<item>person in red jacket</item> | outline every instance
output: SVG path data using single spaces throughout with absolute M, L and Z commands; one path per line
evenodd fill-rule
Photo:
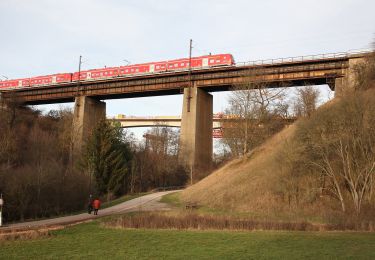
M 93 202 L 92 204 L 93 206 L 94 211 L 94 215 L 98 215 L 98 211 L 100 207 L 101 202 L 100 201 L 97 197 Z

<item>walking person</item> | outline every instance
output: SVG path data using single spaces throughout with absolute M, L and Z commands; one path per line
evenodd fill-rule
M 88 214 L 92 214 L 91 213 L 93 210 L 93 198 L 91 194 L 90 194 L 88 202 Z
M 100 207 L 101 202 L 100 201 L 97 197 L 93 202 L 92 204 L 93 206 L 94 211 L 94 215 L 98 215 L 98 211 Z

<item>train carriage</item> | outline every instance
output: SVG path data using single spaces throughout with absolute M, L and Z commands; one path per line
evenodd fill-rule
M 54 83 L 56 83 L 71 82 L 72 80 L 72 73 L 62 73 L 53 75 L 54 77 Z
M 172 60 L 124 66 L 107 68 L 103 68 L 71 73 L 65 73 L 21 79 L 13 80 L 0 81 L 0 88 L 6 88 L 29 87 L 47 85 L 52 85 L 66 82 L 91 80 L 116 77 L 119 76 L 128 76 L 151 73 L 158 73 L 168 71 L 181 71 L 189 69 L 197 69 L 221 66 L 227 66 L 234 65 L 234 60 L 232 54 L 218 54 L 216 55 L 209 55 L 191 58 L 191 66 L 189 66 L 189 58 L 185 58 Z
M 229 65 L 233 65 L 234 63 L 232 55 L 228 54 L 221 54 L 219 55 L 212 55 L 207 57 L 208 61 L 208 65 L 211 66 Z
M 167 62 L 167 69 L 170 70 L 181 70 L 188 69 L 189 67 L 189 59 L 184 58 L 184 59 L 171 60 Z
M 80 71 L 82 72 L 77 72 L 73 73 L 72 80 L 72 81 L 76 81 L 81 80 L 79 81 L 85 80 L 87 79 L 88 73 L 87 71 Z
M 150 70 L 148 71 L 153 72 L 162 72 L 167 70 L 167 62 L 164 61 L 160 62 L 150 63 Z
M 18 87 L 18 80 L 8 80 L 4 81 L 0 81 L 0 88 L 11 88 Z
M 47 76 L 42 76 L 31 78 L 30 79 L 30 85 L 40 86 L 41 85 L 47 85 L 52 84 L 53 78 L 52 74 Z
M 151 72 L 150 71 L 150 64 L 148 63 L 144 64 L 138 64 L 127 66 L 121 66 L 119 69 L 119 75 L 122 76 L 138 74 Z
M 19 86 L 22 87 L 28 87 L 32 86 L 30 84 L 30 78 L 26 78 L 24 79 L 20 79 L 19 82 Z
M 91 70 L 87 71 L 87 79 L 95 79 L 106 78 L 117 77 L 119 74 L 119 68 L 117 67 L 110 67 L 112 68 L 107 68 Z
M 202 57 L 194 57 L 196 58 L 192 58 L 191 61 L 191 68 L 198 68 L 202 67 L 203 59 Z

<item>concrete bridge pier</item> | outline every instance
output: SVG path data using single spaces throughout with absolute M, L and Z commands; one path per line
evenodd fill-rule
M 213 112 L 213 106 L 212 95 L 201 89 L 196 86 L 189 89 L 187 88 L 184 89 L 182 114 L 181 123 L 180 144 L 178 160 L 179 158 L 179 164 L 184 166 L 194 174 L 196 171 L 207 171 L 211 169 L 212 161 L 212 134 Z
M 2 98 L 2 94 L 0 91 L 0 110 L 4 109 L 5 107 L 4 99 Z
M 82 154 L 84 145 L 92 133 L 93 130 L 100 120 L 105 119 L 106 113 L 106 103 L 87 96 L 80 96 L 75 98 L 75 102 L 73 120 L 73 158 L 77 158 Z
M 343 77 L 337 78 L 335 80 L 335 97 L 340 97 L 352 92 L 355 90 L 356 78 L 356 70 L 361 64 L 365 62 L 365 59 L 362 57 L 353 57 L 355 58 L 348 59 L 348 68 L 342 70 Z

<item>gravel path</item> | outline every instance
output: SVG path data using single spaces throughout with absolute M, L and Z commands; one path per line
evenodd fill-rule
M 172 193 L 177 191 L 175 190 L 173 191 L 166 191 L 149 194 L 138 198 L 133 199 L 105 209 L 99 210 L 98 215 L 96 215 L 85 213 L 74 215 L 50 219 L 35 221 L 18 223 L 14 224 L 6 225 L 0 228 L 0 230 L 11 229 L 22 229 L 42 227 L 58 225 L 62 225 L 85 221 L 96 218 L 111 215 L 129 212 L 140 211 L 165 210 L 169 209 L 168 205 L 160 202 L 161 197 L 167 194 Z

